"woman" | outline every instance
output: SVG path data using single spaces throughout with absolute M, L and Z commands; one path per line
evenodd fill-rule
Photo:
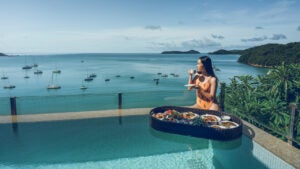
M 198 59 L 197 64 L 197 74 L 196 72 L 194 79 L 193 76 L 194 72 L 193 71 L 189 71 L 189 79 L 188 84 L 195 85 L 187 89 L 191 90 L 196 87 L 196 94 L 197 98 L 196 99 L 196 104 L 192 108 L 196 108 L 208 110 L 214 110 L 219 111 L 219 107 L 216 100 L 217 80 L 217 78 L 214 73 L 211 60 L 208 56 L 203 56 Z

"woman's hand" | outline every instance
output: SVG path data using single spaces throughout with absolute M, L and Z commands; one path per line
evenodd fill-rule
M 188 73 L 191 77 L 194 73 L 194 70 L 193 69 L 189 69 L 191 70 L 188 70 Z

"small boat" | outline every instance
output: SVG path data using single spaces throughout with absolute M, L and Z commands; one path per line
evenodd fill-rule
M 118 78 L 122 76 L 119 75 L 114 76 Z
M 105 83 L 106 82 L 110 81 L 110 79 L 105 79 Z
M 23 66 L 22 69 L 25 70 L 32 69 L 32 66 L 26 65 L 27 66 Z
M 82 81 L 82 84 L 80 88 L 81 90 L 85 90 L 89 87 L 86 86 L 84 81 Z
M 159 72 L 158 71 L 157 75 L 161 75 L 163 73 Z
M 93 73 L 88 76 L 92 78 L 94 78 L 98 76 L 94 73 Z
M 88 87 L 84 85 L 83 85 L 79 88 L 82 90 L 86 90 Z
M 37 70 L 33 73 L 36 74 L 41 74 L 44 73 L 40 70 Z
M 136 77 L 132 76 L 131 75 L 130 79 L 134 79 Z
M 87 77 L 83 80 L 85 81 L 89 81 L 88 82 L 93 80 L 93 78 L 91 77 Z
M 38 64 L 35 63 L 35 65 L 34 63 L 32 67 L 38 67 Z
M 220 69 L 213 65 L 213 69 L 216 71 L 220 71 Z
M 7 77 L 3 71 L 3 74 L 1 78 L 3 80 L 4 80 L 8 79 L 8 75 Z
M 157 79 L 153 79 L 155 82 L 157 86 L 159 83 L 160 78 L 159 80 L 157 77 Z
M 54 84 L 50 84 L 52 85 L 48 85 L 47 89 L 51 90 L 52 89 L 60 89 L 61 87 L 61 86 Z
M 8 79 L 8 77 L 6 76 L 2 76 L 1 79 L 4 80 Z
M 52 72 L 51 82 L 47 87 L 48 90 L 56 89 L 60 89 L 62 87 L 59 85 L 54 83 L 53 78 L 53 74 Z
M 11 85 L 6 85 L 2 88 L 7 89 L 12 89 L 16 87 L 17 86 Z
M 31 78 L 27 75 L 23 77 L 26 79 Z
M 52 73 L 60 74 L 61 72 L 61 70 L 53 70 Z
M 163 74 L 162 76 L 161 74 L 161 77 L 165 77 L 164 78 L 169 76 L 167 74 Z

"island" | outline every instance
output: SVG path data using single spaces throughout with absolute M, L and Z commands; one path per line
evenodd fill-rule
M 0 56 L 8 56 L 6 54 L 2 53 L 0 53 Z
M 160 54 L 200 54 L 200 52 L 195 50 L 191 50 L 187 51 L 164 51 Z
M 212 52 L 208 53 L 211 54 L 236 54 L 240 55 L 238 62 L 250 65 L 257 67 L 268 67 L 277 66 L 284 62 L 287 64 L 300 63 L 300 42 L 291 42 L 293 43 L 283 44 L 267 44 L 253 47 L 243 50 L 226 50 L 222 49 Z
M 224 55 L 225 54 L 241 54 L 242 50 L 229 50 L 222 49 L 212 52 L 207 53 L 210 54 L 220 54 Z
M 300 42 L 292 42 L 294 43 L 282 44 L 267 44 L 247 49 L 242 52 L 240 58 L 239 56 L 238 62 L 243 63 L 254 66 L 261 67 L 268 67 L 277 66 L 281 64 L 283 61 L 286 64 L 300 63 Z

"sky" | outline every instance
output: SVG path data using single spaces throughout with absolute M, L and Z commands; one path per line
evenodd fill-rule
M 244 49 L 269 43 L 283 44 L 300 41 L 300 0 L 294 0 L 169 0 L 0 0 L 0 52 L 10 54 L 41 54 L 64 53 L 158 53 L 168 50 L 196 50 L 202 53 L 210 52 L 221 49 L 231 50 L 236 49 Z

